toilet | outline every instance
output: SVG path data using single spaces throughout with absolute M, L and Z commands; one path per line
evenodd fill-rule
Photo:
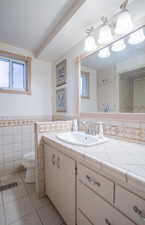
M 26 169 L 26 173 L 25 180 L 26 183 L 35 183 L 35 154 L 34 152 L 30 152 L 30 153 L 25 154 L 23 158 L 23 165 Z

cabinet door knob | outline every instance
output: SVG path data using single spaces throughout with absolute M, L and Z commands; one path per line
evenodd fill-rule
M 52 164 L 55 165 L 55 154 L 53 154 L 51 160 Z
M 133 209 L 136 214 L 139 215 L 143 222 L 144 221 L 145 223 L 145 213 L 142 212 L 137 206 L 133 206 Z
M 105 219 L 105 222 L 107 225 L 111 225 L 111 222 L 107 219 Z
M 60 157 L 58 155 L 57 160 L 56 164 L 57 162 L 57 167 L 59 170 L 60 166 Z

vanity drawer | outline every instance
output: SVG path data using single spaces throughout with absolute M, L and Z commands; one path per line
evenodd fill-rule
M 78 224 L 79 225 L 89 225 L 89 222 L 88 224 L 86 220 L 85 222 L 83 217 L 79 218 L 80 214 L 79 215 L 79 211 L 83 212 L 83 213 L 88 220 L 90 221 L 90 225 L 135 225 L 131 221 L 119 212 L 108 203 L 101 198 L 83 184 L 79 182 L 78 185 L 78 203 L 77 201 L 78 209 L 77 220 L 79 221 Z
M 132 193 L 131 193 L 128 191 L 119 186 L 116 186 L 116 207 L 130 218 L 137 224 L 140 225 L 145 225 L 145 201 L 139 197 Z
M 107 200 L 112 203 L 113 201 L 114 187 L 114 183 L 111 181 L 98 174 L 91 170 L 86 167 L 79 164 L 78 167 L 78 179 L 88 186 L 90 188 L 96 192 L 100 195 Z

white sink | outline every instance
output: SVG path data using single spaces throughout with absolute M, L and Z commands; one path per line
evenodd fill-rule
M 56 135 L 57 138 L 62 141 L 66 143 L 67 143 L 80 146 L 89 146 L 87 147 L 91 146 L 104 143 L 109 141 L 108 140 L 108 139 L 104 137 L 105 138 L 99 138 L 99 137 L 86 134 L 83 132 L 66 132 L 64 133 L 60 133 Z

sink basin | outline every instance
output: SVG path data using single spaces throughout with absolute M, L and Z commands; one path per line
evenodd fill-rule
M 105 138 L 99 138 L 99 137 L 86 134 L 83 132 L 67 132 L 63 133 L 60 133 L 56 135 L 57 138 L 62 141 L 66 143 L 67 143 L 79 146 L 89 146 L 87 147 L 91 146 L 104 143 L 108 141 L 108 139 L 104 137 Z

